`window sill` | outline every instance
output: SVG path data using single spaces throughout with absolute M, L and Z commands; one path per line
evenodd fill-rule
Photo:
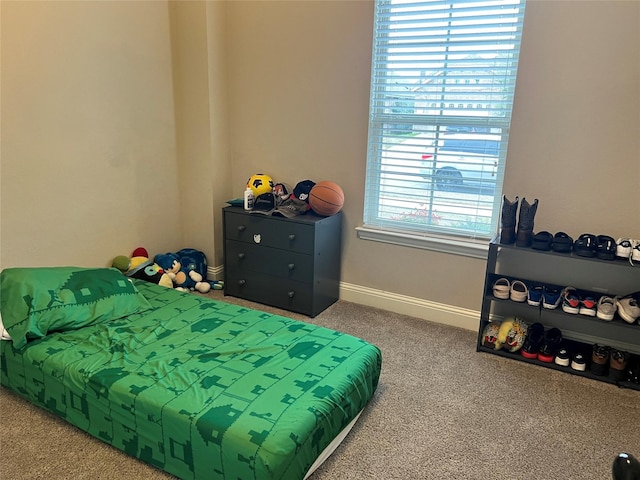
M 430 250 L 439 252 L 464 256 L 486 260 L 488 252 L 490 240 L 463 240 L 453 237 L 429 235 L 414 235 L 403 232 L 376 229 L 365 226 L 360 226 L 355 228 L 359 239 L 375 241 L 397 245 Z

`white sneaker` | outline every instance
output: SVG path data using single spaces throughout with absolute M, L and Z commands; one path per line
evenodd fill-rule
M 616 256 L 622 258 L 626 259 L 630 258 L 631 253 L 633 246 L 631 238 L 619 238 L 616 242 Z
M 633 244 L 634 242 L 629 259 L 630 263 L 634 266 L 634 262 L 640 262 L 640 240 L 632 240 Z
M 633 324 L 640 316 L 640 306 L 637 299 L 634 297 L 640 297 L 640 291 L 635 293 L 621 298 L 616 297 L 615 302 L 618 309 L 618 313 L 622 319 L 624 319 L 628 323 Z
M 616 310 L 615 299 L 611 297 L 607 296 L 602 296 L 599 300 L 597 306 L 597 312 L 596 317 L 602 320 L 609 321 L 613 320 Z

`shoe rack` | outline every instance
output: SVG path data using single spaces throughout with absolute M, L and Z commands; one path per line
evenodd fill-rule
M 624 259 L 606 260 L 578 256 L 572 253 L 560 253 L 552 251 L 543 251 L 512 245 L 501 245 L 498 236 L 490 243 L 486 268 L 486 273 L 477 343 L 477 350 L 601 381 L 639 390 L 640 386 L 634 383 L 616 380 L 614 375 L 595 375 L 590 369 L 592 348 L 595 343 L 631 353 L 630 365 L 640 362 L 640 326 L 637 321 L 633 324 L 628 323 L 616 315 L 612 321 L 605 321 L 595 317 L 563 312 L 561 303 L 556 309 L 549 309 L 507 299 L 498 299 L 493 294 L 493 285 L 497 279 L 505 277 L 511 281 L 520 280 L 527 284 L 544 284 L 562 288 L 571 286 L 583 291 L 593 292 L 596 299 L 602 295 L 621 296 L 640 290 L 640 266 L 634 267 Z M 585 372 L 568 367 L 526 358 L 519 351 L 512 353 L 506 350 L 494 350 L 482 345 L 483 332 L 488 322 L 499 322 L 508 317 L 519 317 L 530 325 L 536 322 L 542 323 L 546 330 L 554 327 L 561 330 L 563 339 L 562 346 L 568 349 L 570 354 L 582 353 L 587 363 Z

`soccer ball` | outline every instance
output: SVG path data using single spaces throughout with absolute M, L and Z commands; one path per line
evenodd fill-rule
M 271 193 L 273 189 L 274 185 L 273 179 L 268 175 L 259 173 L 261 174 L 253 174 L 249 179 L 246 186 L 252 190 L 255 198 L 262 194 L 267 193 Z

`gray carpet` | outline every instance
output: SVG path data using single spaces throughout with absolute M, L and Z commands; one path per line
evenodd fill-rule
M 386 479 L 563 479 L 611 479 L 611 462 L 619 452 L 626 451 L 640 456 L 640 392 L 621 389 L 611 385 L 475 351 L 476 333 L 340 301 L 314 319 L 239 300 L 213 292 L 211 297 L 307 321 L 355 335 L 379 346 L 383 354 L 383 366 L 380 384 L 375 396 L 346 440 L 313 476 L 311 480 Z M 0 393 L 1 430 L 0 437 L 0 479 L 154 479 L 173 478 L 106 445 L 3 389 Z

